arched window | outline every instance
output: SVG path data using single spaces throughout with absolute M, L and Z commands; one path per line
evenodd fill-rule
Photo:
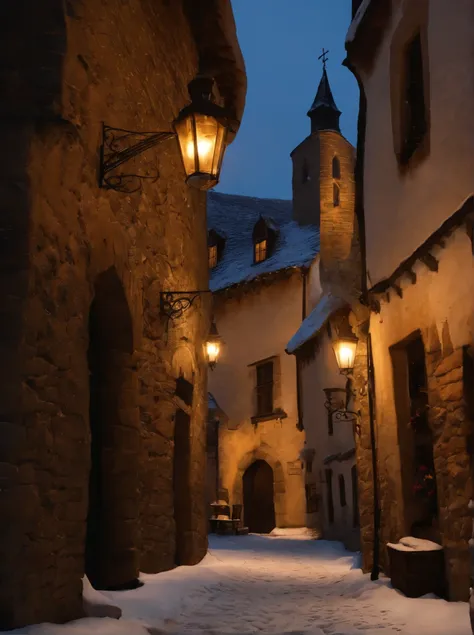
M 341 170 L 340 161 L 337 156 L 334 156 L 332 163 L 332 175 L 334 179 L 339 180 L 340 180 L 341 176 Z
M 340 188 L 338 184 L 339 183 L 334 182 L 333 185 L 333 203 L 334 207 L 339 207 L 340 205 Z

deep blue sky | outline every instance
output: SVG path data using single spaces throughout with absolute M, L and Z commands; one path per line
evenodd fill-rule
M 352 74 L 341 64 L 345 56 L 344 43 L 351 16 L 351 0 L 232 0 L 240 44 L 245 58 L 248 80 L 247 104 L 240 131 L 235 141 L 227 150 L 218 191 L 260 197 L 291 199 L 291 162 L 289 154 L 310 132 L 310 121 L 306 114 L 315 96 L 322 72 L 321 62 L 317 60 L 323 46 L 330 51 L 327 69 L 335 100 L 342 113 L 340 130 L 355 145 L 358 107 L 358 88 Z

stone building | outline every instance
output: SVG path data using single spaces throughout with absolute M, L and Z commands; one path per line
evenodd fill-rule
M 300 527 L 305 525 L 305 494 L 300 455 L 304 442 L 304 433 L 301 428 L 295 359 L 285 354 L 286 343 L 300 324 L 305 298 L 306 278 L 317 257 L 319 245 L 318 229 L 315 224 L 303 226 L 292 220 L 292 201 L 259 199 L 211 193 L 208 208 L 210 284 L 213 294 L 214 319 L 223 342 L 219 363 L 209 377 L 209 389 L 227 419 L 222 419 L 218 430 L 219 498 L 226 497 L 231 505 L 244 505 L 244 522 L 251 532 L 266 533 L 276 527 Z
M 167 131 L 187 100 L 187 85 L 199 72 L 214 76 L 220 100 L 238 123 L 245 100 L 245 73 L 229 0 L 59 1 L 7 0 L 2 7 L 0 46 L 3 60 L 0 133 L 3 147 L 0 226 L 1 322 L 0 571 L 0 629 L 7 629 L 38 622 L 60 622 L 82 617 L 82 578 L 85 574 L 100 588 L 122 588 L 136 585 L 139 571 L 154 572 L 200 561 L 206 551 L 205 470 L 205 424 L 207 409 L 207 368 L 203 345 L 209 329 L 210 298 L 204 295 L 182 318 L 169 322 L 160 312 L 161 291 L 207 289 L 205 193 L 187 187 L 176 140 L 157 146 L 123 167 L 125 172 L 159 177 L 143 181 L 141 190 L 125 193 L 97 186 L 103 125 L 134 131 Z
M 335 104 L 325 67 L 314 103 L 308 113 L 311 123 L 311 134 L 292 152 L 293 168 L 293 197 L 295 208 L 301 211 L 301 222 L 320 223 L 320 258 L 317 264 L 319 270 L 309 277 L 302 322 L 287 345 L 287 352 L 295 355 L 299 370 L 301 413 L 306 439 L 303 453 L 307 502 L 307 526 L 316 528 L 323 538 L 343 541 L 349 549 L 357 549 L 359 545 L 359 525 L 355 435 L 357 421 L 352 417 L 340 419 L 334 411 L 334 403 L 345 399 L 346 379 L 340 374 L 333 348 L 333 341 L 340 333 L 353 333 L 350 325 L 351 307 L 360 295 L 360 254 L 357 225 L 354 212 L 354 166 L 355 150 L 341 134 L 339 123 L 340 112 Z
M 363 295 L 371 308 L 370 326 L 375 384 L 375 417 L 379 479 L 381 559 L 383 567 L 388 570 L 385 545 L 407 535 L 429 538 L 443 545 L 449 599 L 466 600 L 469 595 L 469 566 L 468 543 L 471 531 L 468 503 L 472 493 L 472 401 L 474 318 L 473 224 L 474 124 L 474 84 L 472 80 L 474 5 L 468 0 L 456 1 L 456 10 L 442 0 L 392 1 L 355 1 L 353 21 L 347 37 L 348 64 L 357 77 L 361 90 L 361 102 L 356 179 L 357 184 L 356 211 L 364 230 L 362 246 L 364 255 Z M 361 464 L 371 464 L 369 448 L 360 448 Z M 363 545 L 366 555 L 372 548 L 369 534 Z

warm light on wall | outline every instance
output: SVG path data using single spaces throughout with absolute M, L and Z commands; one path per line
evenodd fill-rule
M 337 362 L 340 372 L 346 372 L 351 371 L 354 367 L 356 351 L 358 342 L 357 338 L 339 338 L 333 344 Z
M 136 173 L 126 170 L 122 171 L 122 166 L 134 158 L 169 139 L 177 139 L 186 177 L 186 183 L 201 190 L 207 190 L 215 186 L 219 180 L 228 132 L 231 122 L 225 108 L 215 103 L 213 96 L 214 80 L 209 77 L 199 76 L 189 83 L 188 87 L 191 103 L 182 109 L 173 124 L 174 132 L 137 132 L 103 125 L 103 136 L 100 154 L 99 183 L 101 187 L 131 194 L 141 189 L 142 182 L 146 180 L 157 181 L 160 172 L 155 168 L 149 173 Z
M 206 344 L 206 349 L 208 364 L 211 370 L 216 366 L 220 352 L 221 348 L 221 337 L 218 332 L 214 321 L 211 326 L 210 332 Z

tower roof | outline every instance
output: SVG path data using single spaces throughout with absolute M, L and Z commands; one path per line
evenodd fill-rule
M 312 105 L 307 114 L 311 121 L 311 132 L 322 130 L 333 130 L 340 132 L 339 120 L 341 112 L 337 107 L 332 93 L 326 69 L 324 65 L 323 74 L 318 89 L 317 93 Z

